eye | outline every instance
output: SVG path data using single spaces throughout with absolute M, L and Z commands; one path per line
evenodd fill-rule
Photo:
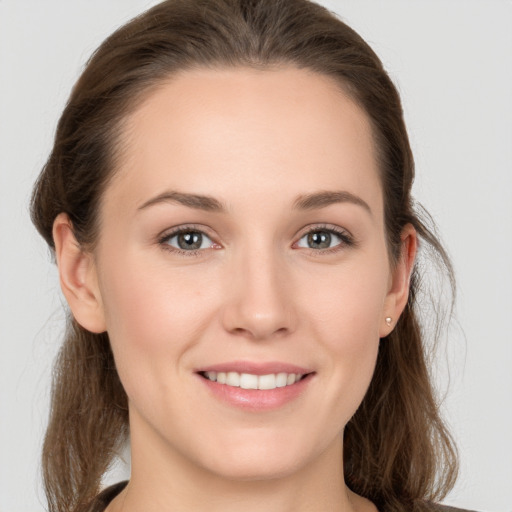
M 353 241 L 351 236 L 347 232 L 332 228 L 314 228 L 309 231 L 300 238 L 296 245 L 298 247 L 319 250 L 333 249 L 334 250 L 353 245 Z
M 159 243 L 169 250 L 175 250 L 182 253 L 187 252 L 193 254 L 197 251 L 214 247 L 216 245 L 204 232 L 197 230 L 188 228 L 184 228 L 167 234 L 159 240 Z

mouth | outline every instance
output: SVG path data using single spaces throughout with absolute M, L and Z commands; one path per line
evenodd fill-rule
M 234 362 L 197 369 L 196 374 L 211 394 L 223 403 L 233 407 L 255 412 L 275 410 L 280 408 L 304 395 L 311 386 L 316 372 L 303 367 L 282 363 L 261 363 Z
M 216 382 L 223 385 L 240 388 L 248 390 L 271 390 L 291 386 L 305 378 L 311 374 L 290 373 L 282 372 L 259 375 L 248 373 L 241 373 L 232 371 L 228 372 L 206 371 L 198 373 L 204 378 L 212 382 Z

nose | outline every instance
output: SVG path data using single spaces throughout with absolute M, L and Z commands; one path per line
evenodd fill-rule
M 283 336 L 294 331 L 297 323 L 297 317 L 294 305 L 292 285 L 286 263 L 273 250 L 248 250 L 237 257 L 235 262 L 227 271 L 225 302 L 222 318 L 225 329 L 231 333 L 255 340 L 263 340 Z

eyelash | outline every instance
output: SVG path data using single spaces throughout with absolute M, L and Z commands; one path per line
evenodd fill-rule
M 305 237 L 312 233 L 321 232 L 325 232 L 336 235 L 341 242 L 333 247 L 322 249 L 315 249 L 309 248 L 310 253 L 315 256 L 320 256 L 335 253 L 345 248 L 355 247 L 356 243 L 352 236 L 347 231 L 331 225 L 317 225 L 301 234 L 300 238 L 293 244 L 295 245 Z M 189 257 L 200 256 L 205 249 L 184 250 L 168 245 L 171 239 L 184 233 L 198 233 L 211 239 L 211 237 L 200 228 L 192 225 L 181 227 L 165 234 L 158 238 L 158 243 L 163 249 L 173 253 Z
M 188 257 L 193 256 L 200 256 L 204 249 L 185 250 L 170 246 L 169 242 L 171 239 L 184 233 L 198 233 L 206 236 L 211 239 L 211 237 L 200 228 L 192 225 L 187 225 L 171 231 L 164 234 L 158 239 L 158 243 L 163 249 L 168 251 L 174 254 L 177 254 Z
M 312 233 L 321 232 L 326 232 L 330 234 L 333 234 L 340 239 L 340 243 L 332 247 L 323 249 L 315 249 L 309 248 L 310 254 L 314 256 L 322 256 L 336 253 L 344 249 L 353 247 L 357 244 L 351 234 L 347 231 L 338 227 L 330 225 L 322 224 L 313 227 L 302 233 L 298 241 L 302 240 L 305 237 Z

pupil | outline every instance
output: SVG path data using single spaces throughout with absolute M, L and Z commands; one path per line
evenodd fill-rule
M 178 239 L 178 244 L 181 249 L 199 249 L 202 244 L 202 235 L 199 233 L 193 233 L 189 232 L 187 233 L 183 233 L 179 234 Z
M 317 232 L 313 232 L 308 235 L 308 244 L 313 248 L 319 248 L 321 249 L 329 247 L 331 242 L 331 236 L 329 232 L 323 231 L 319 231 Z

